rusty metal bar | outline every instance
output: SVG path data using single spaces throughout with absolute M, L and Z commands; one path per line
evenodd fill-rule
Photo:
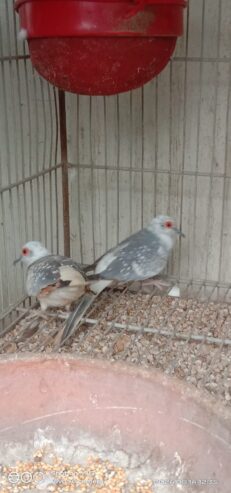
M 62 182 L 63 204 L 63 219 L 64 241 L 64 253 L 66 256 L 70 256 L 70 225 L 69 202 L 69 191 L 68 168 L 69 168 L 67 150 L 67 141 L 66 118 L 65 93 L 66 92 L 59 90 L 58 94 L 59 106 L 60 132 L 61 159 L 62 167 Z
M 25 60 L 30 58 L 30 56 L 28 55 L 15 55 L 13 56 L 1 56 L 0 59 L 1 62 L 17 60 Z

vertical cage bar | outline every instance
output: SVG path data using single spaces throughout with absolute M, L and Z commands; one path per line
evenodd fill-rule
M 60 130 L 60 141 L 61 153 L 62 175 L 62 188 L 63 198 L 62 196 L 63 204 L 63 221 L 64 243 L 64 253 L 66 256 L 70 256 L 70 225 L 69 202 L 69 190 L 68 167 L 67 142 L 66 116 L 65 94 L 64 91 L 59 90 L 58 96 L 59 102 L 59 108 Z

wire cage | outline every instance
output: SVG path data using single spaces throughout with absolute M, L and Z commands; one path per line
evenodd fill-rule
M 22 245 L 30 239 L 39 239 L 53 252 L 65 253 L 86 264 L 147 223 L 154 214 L 165 213 L 175 216 L 186 237 L 177 244 L 168 267 L 168 276 L 180 286 L 182 296 L 178 299 L 161 296 L 156 291 L 149 293 L 131 292 L 127 286 L 118 292 L 105 292 L 89 314 L 84 328 L 63 351 L 74 350 L 78 353 L 111 359 L 125 359 L 137 364 L 159 367 L 210 391 L 229 405 L 231 401 L 231 288 L 231 264 L 230 260 L 231 228 L 230 216 L 231 204 L 231 109 L 230 100 L 231 78 L 231 0 L 191 0 L 185 14 L 185 36 L 178 41 L 176 52 L 168 65 L 160 75 L 142 88 L 116 96 L 80 96 L 56 90 L 34 72 L 28 54 L 26 44 L 17 40 L 18 27 L 12 1 L 2 0 L 0 7 L 0 55 L 1 65 L 0 88 L 1 125 L 0 166 L 0 329 L 4 345 L 0 344 L 0 352 L 9 351 L 10 337 L 18 333 L 20 326 L 32 327 L 34 316 L 30 300 L 25 297 L 23 270 L 12 265 Z M 24 350 L 19 338 L 13 350 Z M 9 337 L 7 350 L 4 336 Z M 25 315 L 30 316 L 25 324 Z

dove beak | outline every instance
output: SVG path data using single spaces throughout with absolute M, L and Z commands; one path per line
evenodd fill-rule
M 22 257 L 21 255 L 20 257 L 14 260 L 13 265 L 15 265 L 19 262 L 21 261 Z
M 176 233 L 180 236 L 184 237 L 185 239 L 185 234 L 179 229 L 175 227 L 176 228 L 173 228 Z

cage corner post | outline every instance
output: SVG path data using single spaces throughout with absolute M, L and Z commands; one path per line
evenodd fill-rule
M 59 110 L 60 132 L 60 142 L 62 173 L 62 187 L 63 215 L 63 223 L 64 245 L 64 255 L 70 256 L 70 221 L 69 198 L 69 190 L 68 167 L 68 160 L 67 139 L 66 116 L 65 92 L 61 90 L 58 91 Z

